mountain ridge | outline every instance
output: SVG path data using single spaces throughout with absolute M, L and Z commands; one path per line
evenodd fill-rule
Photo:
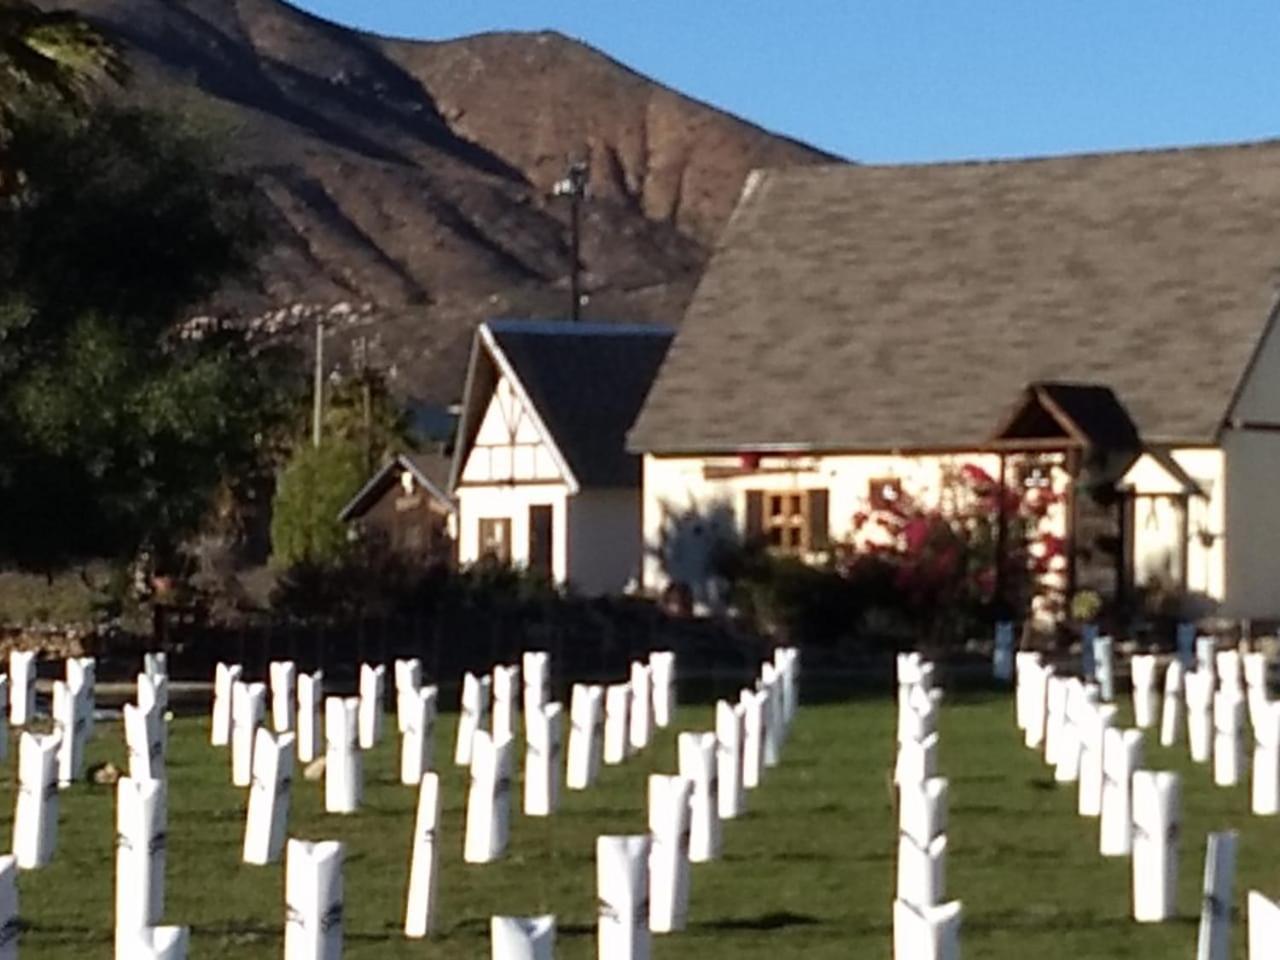
M 228 162 L 250 174 L 265 202 L 270 240 L 253 279 L 228 290 L 209 309 L 249 314 L 303 305 L 359 304 L 369 322 L 358 332 L 401 392 L 444 403 L 457 397 L 472 327 L 489 316 L 557 317 L 568 313 L 569 203 L 550 194 L 571 157 L 590 162 L 589 199 L 584 203 L 581 258 L 588 318 L 676 324 L 751 168 L 839 161 L 657 83 L 606 54 L 557 32 L 492 32 L 450 40 L 408 40 L 347 28 L 276 0 L 42 0 L 46 5 L 75 8 L 123 46 L 135 75 L 121 97 L 199 119 L 224 143 Z M 346 363 L 345 342 L 330 354 Z

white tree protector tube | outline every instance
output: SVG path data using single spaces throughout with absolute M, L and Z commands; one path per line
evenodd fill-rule
M 566 786 L 572 790 L 582 790 L 594 783 L 599 772 L 602 750 L 601 724 L 603 715 L 604 687 L 577 684 L 573 686 L 570 713 L 570 728 L 567 755 Z
M 1185 674 L 1183 664 L 1175 658 L 1167 667 L 1165 675 L 1161 717 L 1160 744 L 1164 747 L 1173 747 L 1181 737 L 1184 724 L 1183 713 L 1183 684 Z
M 382 740 L 384 725 L 385 665 L 362 664 L 359 683 L 359 711 L 358 715 L 359 733 L 358 746 L 363 750 L 370 750 Z
M 1032 651 L 1018 651 L 1014 657 L 1015 707 L 1015 721 L 1017 728 L 1025 733 L 1028 729 L 1032 708 L 1032 696 L 1041 666 L 1041 659 L 1039 653 Z
M 1197 960 L 1229 960 L 1234 879 L 1236 867 L 1238 836 L 1235 831 L 1209 833 L 1206 855 L 1202 904 L 1198 936 Z
M 403 724 L 401 746 L 400 778 L 403 785 L 409 786 L 420 785 L 424 774 L 434 766 L 434 740 L 437 711 L 438 688 L 433 685 L 405 690 L 398 698 L 401 706 L 400 715 Z
M 1214 743 L 1213 747 L 1214 779 L 1217 786 L 1233 786 L 1239 783 L 1243 766 L 1244 747 L 1243 730 L 1245 722 L 1246 708 L 1245 701 L 1239 689 L 1226 688 L 1215 694 L 1213 705 Z
M 1038 750 L 1044 749 L 1048 724 L 1048 694 L 1050 681 L 1054 676 L 1053 666 L 1041 666 L 1037 664 L 1032 666 L 1029 681 L 1030 685 L 1027 695 L 1027 710 L 1024 743 L 1029 749 Z
M 903 784 L 899 793 L 899 833 L 908 837 L 919 847 L 924 847 L 946 832 L 948 813 L 948 779 L 939 777 L 934 777 L 921 781 Z
M 992 658 L 992 674 L 993 678 L 1004 683 L 1014 680 L 1015 672 L 1014 632 L 1012 623 L 1003 622 L 996 625 L 993 641 Z
M 741 692 L 739 702 L 743 710 L 743 756 L 742 777 L 743 787 L 748 790 L 753 790 L 759 786 L 762 777 L 766 694 L 747 689 Z
M 147 708 L 125 703 L 122 710 L 130 777 L 136 780 L 166 779 L 163 738 L 159 731 L 163 727 L 164 721 L 158 704 L 152 703 Z
M 935 732 L 919 742 L 908 740 L 899 744 L 894 774 L 894 783 L 898 785 L 921 782 L 937 775 L 937 752 L 939 741 L 939 734 Z
M 645 663 L 636 662 L 631 665 L 630 679 L 631 695 L 629 703 L 629 749 L 634 753 L 642 751 L 648 747 L 652 737 L 654 727 L 652 709 L 653 692 L 651 675 L 649 666 Z
M 405 731 L 408 716 L 416 709 L 412 702 L 422 685 L 422 668 L 419 658 L 396 659 L 394 663 L 394 686 L 396 698 L 397 730 L 402 735 Z
M 676 707 L 676 661 L 674 651 L 653 651 L 649 658 L 653 697 L 653 713 L 655 725 L 659 728 L 666 729 L 671 725 Z
M 649 960 L 651 939 L 648 922 L 648 860 L 651 841 L 648 835 L 631 836 L 601 836 L 597 838 L 598 946 L 598 960 Z
M 1045 763 L 1051 766 L 1057 767 L 1059 749 L 1067 719 L 1067 703 L 1069 688 L 1069 678 L 1050 675 L 1048 679 L 1046 698 L 1046 721 L 1045 736 L 1043 742 Z
M 239 664 L 231 665 L 219 662 L 215 667 L 214 688 L 212 711 L 211 744 L 215 746 L 226 746 L 230 744 L 232 724 L 233 698 L 233 686 L 241 680 L 243 669 Z
M 609 685 L 606 689 L 603 758 L 604 763 L 608 765 L 621 764 L 626 759 L 628 752 L 629 720 L 629 711 L 631 696 L 630 683 Z
M 57 759 L 61 734 L 38 735 L 24 732 L 19 740 L 19 780 L 14 822 L 13 851 L 19 870 L 29 870 L 44 867 L 51 862 L 57 845 L 58 811 Z
M 1077 803 L 1078 815 L 1088 817 L 1099 817 L 1102 811 L 1104 772 L 1104 736 L 1114 723 L 1119 709 L 1111 704 L 1085 705 L 1081 708 L 1080 738 L 1081 748 Z
M 297 678 L 297 758 L 301 764 L 309 764 L 321 756 L 324 737 L 321 709 L 324 698 L 324 671 L 318 670 L 312 673 L 300 673 Z
M 18 960 L 21 928 L 17 879 L 18 867 L 14 856 L 0 856 L 0 960 Z
M 1280 943 L 1280 905 L 1268 898 L 1258 891 L 1250 891 L 1248 895 L 1248 949 L 1247 960 L 1274 960 L 1276 943 Z
M 66 677 L 68 685 L 73 691 L 78 691 L 81 702 L 81 712 L 84 727 L 82 735 L 85 744 L 91 736 L 94 729 L 94 715 L 96 707 L 96 660 L 92 657 L 71 657 L 66 662 Z M 163 706 L 167 707 L 167 697 Z M 167 676 L 163 682 L 167 685 Z
M 1180 778 L 1174 772 L 1137 770 L 1132 777 L 1133 827 L 1133 917 L 1138 922 L 1161 922 L 1175 917 L 1178 867 L 1178 850 L 1181 820 L 1180 805 Z
M 491 733 L 498 741 L 514 739 L 516 733 L 516 715 L 521 692 L 520 669 L 517 665 L 498 665 L 493 668 L 492 677 L 492 690 L 493 696 Z
M 1258 652 L 1250 652 L 1241 655 L 1249 715 L 1250 727 L 1256 731 L 1258 727 L 1265 723 L 1264 715 L 1270 702 L 1267 674 L 1268 668 L 1265 654 Z
M 745 812 L 745 792 L 742 779 L 743 738 L 745 709 L 739 704 L 735 705 L 723 700 L 716 704 L 716 756 L 718 787 L 718 812 L 721 819 L 735 819 Z
M 899 742 L 906 740 L 921 740 L 936 731 L 940 704 L 931 694 L 919 685 L 899 688 L 898 735 Z
M 232 784 L 238 787 L 249 787 L 252 780 L 252 753 L 257 729 L 262 725 L 265 716 L 266 690 L 264 684 L 237 682 L 232 687 L 232 728 L 231 732 L 232 762 Z
M 798 683 L 800 654 L 797 648 L 788 646 L 775 649 L 774 662 L 780 686 L 784 742 L 789 734 L 799 703 L 799 694 Z
M 539 706 L 525 716 L 526 732 L 526 743 L 523 791 L 523 809 L 526 816 L 544 817 L 554 815 L 559 805 L 563 734 L 563 708 L 561 704 L 553 703 Z
M 86 745 L 88 704 L 84 696 L 84 686 L 74 687 L 65 682 L 55 681 L 53 689 L 53 717 L 56 728 L 62 733 L 58 754 L 58 786 L 63 789 L 84 777 L 84 750 Z M 83 680 L 78 678 L 75 682 L 83 684 Z
M 1086 710 L 1097 703 L 1096 687 L 1083 685 L 1078 679 L 1068 680 L 1065 716 L 1060 734 L 1055 771 L 1055 781 L 1059 783 L 1074 783 L 1078 781 L 1081 753 L 1082 720 Z
M 521 673 L 523 685 L 523 699 L 522 708 L 526 716 L 533 713 L 550 702 L 550 654 L 544 651 L 527 651 L 522 654 Z
M 894 960 L 960 960 L 960 933 L 962 906 L 960 900 L 937 906 L 922 907 L 895 899 L 893 913 L 894 939 Z
M 159 780 L 136 781 L 123 777 L 117 784 L 117 823 L 115 925 L 118 943 L 140 930 L 158 924 L 164 911 L 166 835 L 167 823 L 165 785 Z
M 327 697 L 325 703 L 325 735 L 326 739 L 325 770 L 325 808 L 328 813 L 349 814 L 357 812 L 361 801 L 363 782 L 363 761 L 358 741 L 360 698 Z
M 1261 816 L 1273 816 L 1280 813 L 1280 703 L 1270 703 L 1261 713 L 1255 731 L 1255 745 L 1253 757 L 1251 793 L 1251 807 L 1253 814 Z
M 554 960 L 555 932 L 555 918 L 552 914 L 534 917 L 492 916 L 491 921 L 491 955 L 494 960 Z
M 474 674 L 466 672 L 463 677 L 455 753 L 455 764 L 461 766 L 470 766 L 472 757 L 472 741 L 476 732 L 484 727 L 487 707 L 487 694 L 485 684 Z
M 253 762 L 254 773 L 249 795 L 243 851 L 243 862 L 255 865 L 264 865 L 279 862 L 285 844 L 293 774 L 296 737 L 293 733 L 273 734 L 264 727 L 257 731 Z
M 1196 639 L 1195 650 L 1195 671 L 1207 674 L 1211 676 L 1215 675 L 1216 653 L 1216 641 L 1213 637 L 1201 636 Z
M 649 930 L 654 933 L 668 933 L 684 930 L 687 920 L 691 875 L 689 853 L 690 829 L 690 802 L 693 790 L 693 782 L 681 776 L 650 775 L 648 783 L 648 823 L 652 841 L 649 858 Z
M 679 773 L 693 783 L 693 790 L 690 802 L 690 861 L 694 863 L 708 862 L 719 858 L 721 846 L 721 824 L 718 811 L 718 792 L 716 760 L 716 738 L 714 733 L 681 733 L 678 737 Z
M 1115 699 L 1115 692 L 1114 639 L 1104 636 L 1094 639 L 1094 660 L 1096 681 L 1100 690 L 1100 697 L 1103 702 L 1110 703 Z
M 500 859 L 506 852 L 509 828 L 511 781 L 511 760 L 513 741 L 509 738 L 496 743 L 489 731 L 477 731 L 473 744 L 473 755 L 467 804 L 464 840 L 464 861 L 468 863 L 488 863 Z
M 1213 724 L 1213 705 L 1214 699 L 1213 674 L 1198 670 L 1186 675 L 1184 682 L 1187 708 L 1188 739 L 1192 761 L 1199 763 L 1211 762 L 1214 735 Z
M 1158 658 L 1153 655 L 1134 655 L 1130 660 L 1133 708 L 1136 727 L 1144 730 L 1152 728 L 1156 720 Z
M 12 650 L 9 655 L 9 674 L 10 684 L 9 719 L 12 726 L 20 728 L 26 726 L 35 715 L 36 672 L 35 651 Z
M 780 764 L 783 733 L 782 728 L 783 724 L 780 687 L 776 670 L 771 663 L 765 663 L 761 669 L 761 676 L 757 688 L 766 694 L 765 707 L 764 740 L 763 756 L 765 768 L 773 768 Z
M 1244 688 L 1244 678 L 1242 660 L 1239 650 L 1227 650 L 1216 653 L 1215 659 L 1219 689 L 1243 692 Z
M 941 834 L 925 844 L 918 844 L 907 834 L 901 833 L 899 837 L 897 869 L 897 898 L 918 907 L 935 906 L 942 904 L 945 893 L 945 866 L 947 846 L 947 837 Z
M 411 851 L 411 861 L 405 920 L 405 936 L 411 939 L 421 939 L 434 931 L 439 867 L 438 834 L 441 806 L 438 774 L 425 772 L 421 780 Z
M 137 677 L 137 705 L 147 713 L 152 739 L 153 762 L 161 772 L 164 767 L 164 759 L 167 753 L 168 733 L 166 716 L 169 702 L 168 685 L 169 681 L 167 675 L 142 673 Z
M 343 843 L 331 841 L 314 843 L 290 839 L 287 846 L 285 892 L 286 899 L 285 960 L 341 960 L 344 925 Z
M 150 676 L 168 678 L 168 668 L 167 653 L 160 651 L 149 651 L 143 653 L 143 672 Z
M 1104 734 L 1104 775 L 1099 839 L 1101 856 L 1129 856 L 1132 851 L 1132 775 L 1142 766 L 1143 752 L 1143 733 L 1136 729 L 1123 730 L 1112 727 Z
M 269 664 L 272 725 L 275 732 L 280 733 L 293 732 L 296 727 L 296 703 L 297 667 L 293 661 L 276 661 Z

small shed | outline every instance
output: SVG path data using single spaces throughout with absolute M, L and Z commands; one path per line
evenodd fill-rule
M 381 467 L 340 513 L 339 519 L 350 526 L 354 536 L 376 552 L 394 554 L 411 561 L 426 563 L 452 562 L 454 554 L 454 519 L 457 504 L 446 492 L 450 458 L 443 454 L 400 454 Z

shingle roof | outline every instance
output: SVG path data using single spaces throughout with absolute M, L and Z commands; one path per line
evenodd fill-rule
M 640 459 L 626 450 L 625 434 L 635 420 L 672 341 L 674 331 L 667 327 L 592 323 L 507 321 L 490 321 L 484 325 L 513 371 L 580 487 L 638 487 L 640 483 Z M 455 464 L 456 473 L 479 423 L 464 412 Z M 494 381 L 492 376 L 471 376 L 468 389 L 484 392 L 486 396 L 464 399 L 464 409 L 472 410 L 472 400 L 487 402 Z
M 457 509 L 453 499 L 446 493 L 450 458 L 443 454 L 423 453 L 399 454 L 382 465 L 339 513 L 339 522 L 348 522 L 361 516 L 383 495 L 391 484 L 397 483 L 401 471 L 409 470 L 428 493 L 450 512 Z
M 1280 142 L 1255 145 L 968 164 L 887 167 L 823 166 L 754 174 L 691 303 L 682 328 L 629 440 L 632 449 L 659 452 L 710 452 L 772 447 L 844 450 L 949 449 L 985 442 L 1027 384 L 1058 381 L 1110 386 L 1148 441 L 1212 442 L 1266 327 L 1275 297 L 1280 259 Z

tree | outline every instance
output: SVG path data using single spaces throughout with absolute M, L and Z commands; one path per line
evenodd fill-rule
M 188 313 L 250 264 L 260 233 L 250 184 L 219 166 L 209 143 L 168 118 L 134 109 L 100 106 L 83 115 L 41 100 L 26 102 L 13 112 L 11 152 L 28 176 L 15 201 L 0 209 L 0 560 L 45 573 L 90 558 L 132 559 L 143 550 L 164 562 L 199 525 L 214 492 L 228 477 L 240 482 L 263 471 L 266 448 L 297 384 L 287 355 L 255 346 L 237 330 L 216 324 L 196 330 L 182 324 Z
M 358 444 L 340 438 L 327 441 L 319 447 L 301 444 L 278 478 L 272 516 L 272 563 L 282 570 L 302 564 L 312 567 L 334 566 L 347 558 L 350 548 L 345 526 L 337 519 L 341 510 L 359 490 L 365 478 L 362 462 L 362 451 Z
M 71 11 L 45 12 L 26 0 L 0 0 L 0 196 L 4 196 L 17 182 L 17 169 L 5 149 L 13 116 L 13 105 L 32 92 L 57 99 L 70 106 L 81 105 L 94 82 L 104 78 L 122 83 L 130 73 L 118 47 L 93 28 L 84 18 Z

